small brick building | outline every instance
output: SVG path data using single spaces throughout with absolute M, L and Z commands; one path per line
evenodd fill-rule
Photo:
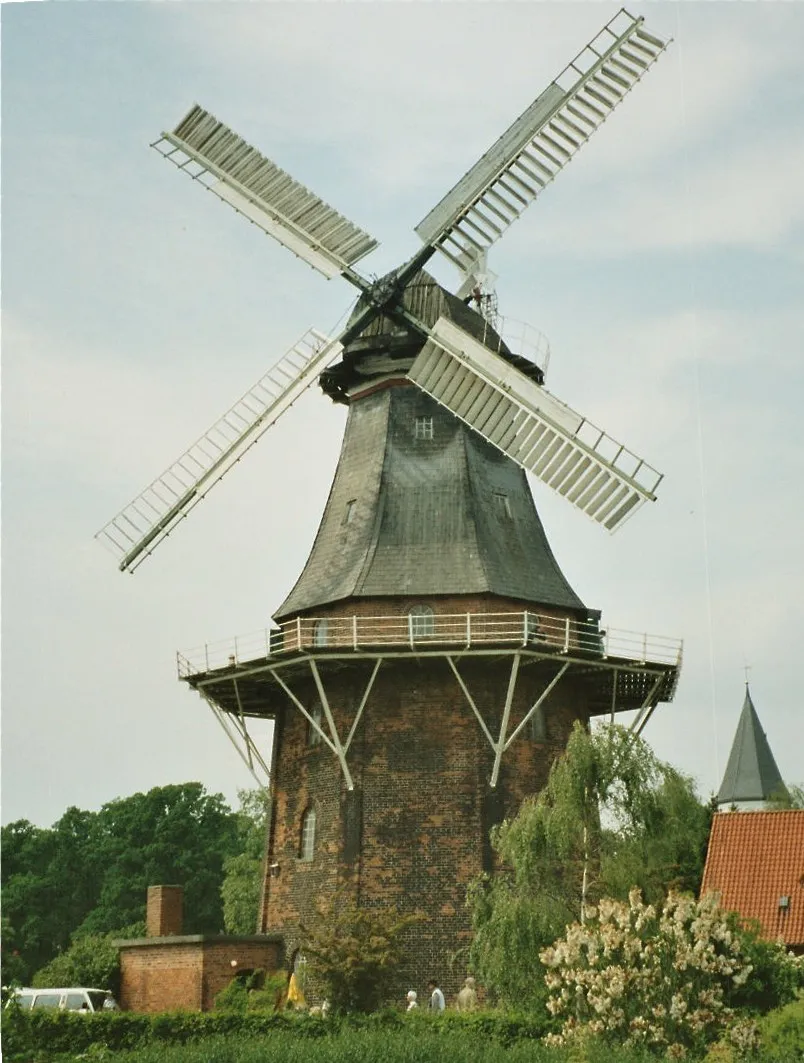
M 616 643 L 566 580 L 550 548 L 522 468 L 406 379 L 422 341 L 382 314 L 343 350 L 342 360 L 319 378 L 326 395 L 349 408 L 341 454 L 324 514 L 305 567 L 259 646 L 238 640 L 219 658 L 207 650 L 195 659 L 180 657 L 180 674 L 246 742 L 250 718 L 273 719 L 273 813 L 259 928 L 284 935 L 291 963 L 300 941 L 299 923 L 313 919 L 316 902 L 343 890 L 361 907 L 394 907 L 426 918 L 408 930 L 396 991 L 399 999 L 435 976 L 452 995 L 463 981 L 472 929 L 465 891 L 472 879 L 495 866 L 488 833 L 501 820 L 515 815 L 524 797 L 541 789 L 575 722 L 636 708 L 642 724 L 658 702 L 673 698 L 680 661 L 680 645 L 666 640 L 656 651 L 642 635 Z M 509 351 L 483 318 L 421 271 L 404 290 L 405 306 L 429 325 L 445 315 L 539 383 L 542 370 Z
M 120 1004 L 123 1011 L 158 1012 L 180 1009 L 199 1011 L 210 1009 L 218 992 L 227 986 L 236 975 L 259 969 L 274 971 L 282 967 L 283 948 L 281 935 L 230 936 L 218 935 L 183 935 L 183 892 L 181 886 L 153 886 L 148 889 L 147 938 L 119 942 L 121 975 Z

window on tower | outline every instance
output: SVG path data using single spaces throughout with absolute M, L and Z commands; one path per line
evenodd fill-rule
M 321 705 L 317 703 L 310 711 L 311 721 L 308 721 L 307 740 L 307 745 L 311 747 L 316 746 L 322 743 L 322 726 L 323 714 Z
M 314 853 L 315 841 L 316 815 L 315 810 L 311 805 L 304 812 L 302 817 L 299 858 L 305 861 L 312 861 Z
M 343 519 L 343 524 L 349 524 L 353 518 L 355 509 L 356 499 L 352 499 L 347 501 Z
M 435 625 L 434 618 L 434 611 L 430 606 L 424 605 L 416 605 L 409 610 L 408 615 L 409 637 L 411 641 L 417 638 L 429 636 L 434 634 Z
M 433 420 L 432 416 L 418 416 L 415 418 L 414 437 L 418 440 L 433 440 Z
M 512 513 L 508 495 L 502 492 L 494 492 L 494 500 L 499 514 L 508 519 L 511 519 Z
M 530 729 L 531 739 L 537 742 L 543 742 L 547 740 L 547 726 L 544 707 L 540 705 L 533 714 L 530 721 Z

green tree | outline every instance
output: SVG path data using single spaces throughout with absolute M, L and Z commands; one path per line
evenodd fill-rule
M 600 889 L 608 895 L 623 899 L 635 885 L 649 903 L 660 903 L 669 891 L 698 893 L 702 879 L 712 818 L 717 806 L 714 796 L 705 805 L 698 798 L 692 780 L 667 765 L 659 764 L 661 780 L 657 789 L 645 795 L 641 822 L 624 824 L 618 829 L 603 832 L 601 842 Z
M 210 795 L 199 782 L 190 782 L 156 788 L 105 804 L 98 814 L 95 854 L 102 861 L 103 871 L 97 903 L 78 928 L 81 934 L 103 934 L 144 919 L 147 886 L 158 884 L 176 884 L 184 887 L 185 930 L 190 933 L 219 933 L 224 926 L 220 892 L 224 860 L 237 852 L 237 818 L 220 794 Z
M 59 954 L 34 974 L 30 984 L 41 987 L 54 986 L 81 986 L 111 990 L 116 997 L 119 993 L 120 970 L 119 965 L 119 949 L 112 943 L 118 939 L 143 937 L 145 933 L 145 922 L 126 927 L 106 935 L 87 935 L 76 937 L 70 947 Z
M 795 810 L 804 809 L 804 785 L 787 783 L 781 792 L 772 796 L 770 800 L 771 806 L 778 809 Z
M 96 862 L 91 859 L 93 832 L 97 814 L 70 807 L 51 830 L 39 828 L 22 819 L 2 828 L 2 890 L 4 915 L 13 929 L 16 951 L 14 976 L 29 981 L 33 971 L 69 944 L 71 932 L 86 916 L 97 900 L 100 878 Z M 4 981 L 8 978 L 4 964 Z
M 227 933 L 236 934 L 251 934 L 256 931 L 262 887 L 265 846 L 271 806 L 269 793 L 264 790 L 238 790 L 240 806 L 237 816 L 237 833 L 239 852 L 223 861 L 224 878 L 221 888 L 224 922 Z
M 503 869 L 474 883 L 468 895 L 475 931 L 469 961 L 488 987 L 504 999 L 519 1005 L 544 1000 L 543 972 L 537 955 L 574 920 L 584 920 L 586 908 L 604 894 L 625 900 L 632 887 L 639 886 L 648 898 L 662 898 L 672 886 L 698 888 L 711 812 L 696 798 L 692 782 L 658 759 L 642 739 L 614 724 L 589 733 L 576 724 L 564 754 L 553 765 L 544 791 L 524 802 L 517 817 L 492 831 L 492 843 Z
M 420 915 L 400 915 L 394 907 L 372 910 L 361 908 L 340 891 L 330 901 L 319 903 L 317 921 L 309 926 L 302 925 L 303 947 L 313 977 L 322 987 L 334 1011 L 374 1011 L 386 998 L 403 955 L 402 936 L 406 928 L 422 920 Z
M 219 932 L 224 925 L 220 893 L 224 861 L 239 852 L 238 817 L 220 795 L 209 795 L 198 781 L 157 788 L 107 803 L 97 813 L 70 807 L 52 828 L 39 828 L 22 819 L 2 828 L 2 880 L 3 914 L 13 934 L 13 948 L 5 950 L 3 979 L 29 981 L 34 973 L 58 955 L 67 951 L 74 936 L 118 933 L 118 928 L 144 920 L 147 886 L 155 884 L 181 884 L 184 888 L 187 932 Z

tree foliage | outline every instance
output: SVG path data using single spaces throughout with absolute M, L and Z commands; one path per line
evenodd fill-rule
M 370 909 L 360 908 L 342 892 L 338 892 L 330 901 L 319 903 L 316 921 L 311 926 L 302 925 L 303 947 L 313 978 L 320 983 L 334 1012 L 362 1011 L 374 1011 L 386 998 L 402 957 L 402 935 L 407 928 L 421 920 L 421 915 L 401 915 L 395 908 Z
M 565 1044 L 589 1034 L 630 1047 L 644 1046 L 670 1058 L 684 1058 L 689 1049 L 701 1050 L 736 1018 L 727 1001 L 730 987 L 744 984 L 752 970 L 732 922 L 710 895 L 701 902 L 671 892 L 660 909 L 644 904 L 636 888 L 625 903 L 603 898 L 597 908 L 589 907 L 585 924 L 574 923 L 562 938 L 540 955 L 548 970 L 546 981 L 551 993 L 547 1009 L 564 1019 L 561 1032 L 550 1037 L 553 1044 Z
M 671 888 L 697 890 L 702 871 L 711 813 L 697 798 L 691 781 L 657 759 L 645 742 L 622 727 L 610 724 L 590 734 L 577 723 L 564 754 L 553 765 L 544 791 L 525 802 L 514 820 L 505 822 L 492 832 L 492 844 L 503 868 L 497 875 L 476 881 L 468 894 L 475 930 L 470 963 L 496 995 L 513 1004 L 535 1003 L 545 995 L 538 952 L 562 934 L 569 923 L 584 918 L 584 909 L 604 895 L 624 900 L 636 885 L 650 901 L 660 901 Z
M 60 953 L 36 972 L 31 980 L 31 985 L 40 987 L 57 986 L 82 986 L 110 990 L 115 996 L 119 995 L 120 970 L 119 965 L 119 951 L 113 942 L 121 938 L 144 937 L 146 925 L 142 922 L 107 935 L 85 935 L 76 938 L 68 949 Z
M 750 1053 L 758 1046 L 758 1031 L 750 1013 L 777 1007 L 793 1000 L 800 980 L 800 961 L 777 943 L 760 942 L 752 930 L 743 927 L 737 914 L 722 910 L 712 893 L 700 900 L 671 891 L 659 906 L 644 904 L 638 889 L 633 889 L 626 903 L 603 898 L 597 907 L 588 907 L 585 923 L 574 923 L 556 943 L 542 952 L 541 959 L 547 970 L 545 981 L 549 989 L 548 1010 L 563 1019 L 561 1031 L 548 1037 L 548 1042 L 562 1046 L 592 1035 L 614 1044 L 646 1048 L 669 1058 L 685 1058 L 689 1050 L 700 1052 L 724 1030 L 732 1044 L 742 1053 Z M 757 986 L 765 995 L 757 997 Z
M 266 790 L 238 790 L 240 806 L 237 816 L 238 853 L 224 860 L 224 878 L 221 890 L 225 930 L 232 934 L 253 934 L 257 926 L 264 871 L 263 867 L 266 836 L 270 815 L 270 796 Z
M 216 933 L 224 927 L 220 893 L 224 861 L 238 851 L 238 820 L 221 795 L 209 795 L 199 782 L 159 787 L 105 804 L 97 813 L 70 807 L 52 828 L 39 828 L 22 819 L 2 828 L 2 884 L 4 917 L 14 943 L 11 955 L 3 955 L 3 977 L 29 981 L 33 973 L 70 947 L 73 936 L 119 934 L 119 929 L 144 920 L 147 886 L 157 884 L 183 885 L 187 932 Z
M 804 785 L 800 784 L 793 784 L 787 783 L 781 791 L 776 794 L 772 795 L 769 804 L 774 808 L 788 810 L 799 810 L 804 809 Z

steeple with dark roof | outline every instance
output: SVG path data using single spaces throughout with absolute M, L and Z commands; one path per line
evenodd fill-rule
M 745 699 L 723 779 L 717 797 L 718 805 L 765 802 L 775 795 L 786 792 L 782 778 L 755 709 L 746 683 Z

